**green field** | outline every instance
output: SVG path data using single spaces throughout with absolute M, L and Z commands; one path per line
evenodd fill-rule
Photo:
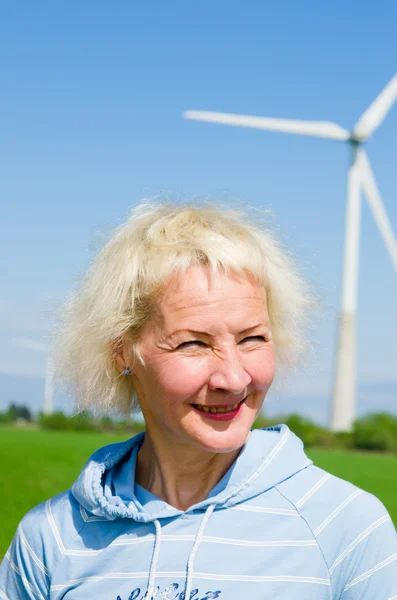
M 4 555 L 21 517 L 33 506 L 70 487 L 90 454 L 96 449 L 107 444 L 126 439 L 120 436 L 100 433 L 56 432 L 29 430 L 1 427 L 0 432 L 0 459 L 3 469 L 0 486 L 2 509 L 0 533 L 0 557 Z M 307 453 L 317 465 L 338 476 L 348 480 L 379 497 L 388 509 L 397 526 L 397 456 L 313 450 Z

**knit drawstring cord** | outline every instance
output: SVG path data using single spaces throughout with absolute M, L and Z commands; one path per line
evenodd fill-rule
M 184 600 L 189 600 L 192 586 L 193 578 L 193 569 L 195 557 L 204 534 L 204 531 L 213 512 L 217 504 L 212 504 L 208 506 L 208 507 L 196 536 L 192 549 L 190 553 L 187 565 L 187 574 L 186 585 L 185 589 Z
M 161 540 L 161 526 L 159 520 L 155 519 L 153 522 L 155 526 L 155 542 L 149 574 L 147 596 L 150 600 L 154 593 L 154 585 L 158 560 L 159 559 Z

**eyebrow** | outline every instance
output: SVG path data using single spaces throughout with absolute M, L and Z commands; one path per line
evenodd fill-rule
M 173 332 L 168 336 L 171 338 L 181 334 L 186 333 L 190 334 L 194 336 L 209 337 L 213 337 L 213 334 L 207 331 L 202 331 L 190 329 L 181 329 Z M 243 330 L 237 333 L 239 335 L 243 335 L 261 327 L 266 327 L 266 323 L 258 323 Z

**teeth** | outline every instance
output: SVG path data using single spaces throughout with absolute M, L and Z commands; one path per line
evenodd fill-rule
M 223 407 L 218 408 L 214 408 L 200 405 L 195 405 L 196 408 L 207 413 L 210 412 L 213 414 L 220 413 L 230 412 L 237 409 L 240 403 L 238 401 L 237 403 L 227 408 Z

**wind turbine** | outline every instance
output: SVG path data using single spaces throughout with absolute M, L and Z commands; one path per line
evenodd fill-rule
M 16 346 L 42 353 L 47 355 L 46 361 L 45 374 L 44 399 L 43 408 L 43 414 L 51 414 L 53 411 L 53 397 L 54 393 L 53 372 L 53 367 L 51 358 L 48 357 L 48 344 L 39 341 L 22 338 L 12 338 L 11 343 Z
M 46 415 L 52 414 L 53 410 L 54 383 L 53 380 L 53 370 L 52 361 L 48 357 L 46 366 L 45 383 L 44 396 L 43 413 Z
M 335 123 L 326 121 L 309 121 L 269 118 L 215 112 L 188 110 L 182 114 L 186 119 L 286 133 L 317 137 L 346 142 L 351 146 L 351 161 L 347 178 L 347 202 L 342 291 L 331 417 L 331 429 L 337 431 L 350 431 L 355 418 L 356 370 L 355 324 L 356 320 L 361 200 L 361 190 L 365 193 L 368 203 L 394 266 L 397 272 L 397 244 L 387 215 L 366 153 L 362 146 L 382 122 L 397 98 L 397 72 L 394 76 L 359 119 L 350 132 Z

